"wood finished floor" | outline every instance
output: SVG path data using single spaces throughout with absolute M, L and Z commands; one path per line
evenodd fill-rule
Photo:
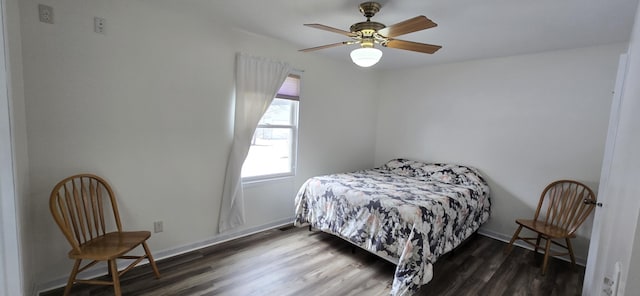
M 395 265 L 358 248 L 354 253 L 350 244 L 336 237 L 317 231 L 309 232 L 307 228 L 288 227 L 264 232 L 160 261 L 157 263 L 163 278 L 156 280 L 147 265 L 136 268 L 125 275 L 121 280 L 123 295 L 279 295 L 361 295 L 372 296 L 389 294 Z M 476 235 L 452 253 L 445 255 L 434 265 L 434 279 L 418 291 L 418 295 L 581 295 L 584 268 L 578 265 L 573 272 L 569 263 L 556 259 L 550 260 L 547 276 L 540 276 L 542 255 L 517 247 L 507 256 L 503 254 L 504 243 L 484 236 Z M 74 285 L 71 295 L 113 295 L 112 287 L 80 285 Z M 42 296 L 62 295 L 62 288 L 40 294 Z

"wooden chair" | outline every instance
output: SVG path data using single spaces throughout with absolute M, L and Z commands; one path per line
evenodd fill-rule
M 161 277 L 146 241 L 151 235 L 149 231 L 137 231 L 127 232 L 123 231 L 114 193 L 109 185 L 104 179 L 92 174 L 79 174 L 67 178 L 59 182 L 53 189 L 50 196 L 50 209 L 55 221 L 72 247 L 68 254 L 69 258 L 76 259 L 63 295 L 69 295 L 72 286 L 75 282 L 102 285 L 113 285 L 115 295 L 121 295 L 120 277 L 144 259 L 148 259 L 156 278 Z M 101 261 L 106 261 L 108 266 L 108 273 L 113 277 L 111 281 L 75 279 L 79 273 Z M 122 271 L 118 271 L 116 259 L 136 259 Z M 125 255 L 138 246 L 142 246 L 146 254 L 139 256 Z M 92 260 L 87 264 L 80 268 L 82 260 Z M 107 211 L 110 207 L 113 217 Z
M 595 195 L 592 190 L 580 182 L 569 180 L 559 180 L 548 185 L 542 192 L 533 220 L 517 219 L 516 222 L 519 226 L 505 250 L 507 254 L 511 251 L 514 242 L 519 239 L 535 247 L 534 252 L 536 253 L 541 246 L 539 241 L 544 238 L 546 242 L 544 249 L 544 259 L 542 269 L 542 276 L 546 272 L 549 256 L 560 256 L 569 255 L 573 268 L 575 265 L 575 259 L 570 239 L 575 237 L 575 232 L 590 214 L 595 206 L 596 200 Z M 551 242 L 569 251 L 565 253 L 550 253 Z M 520 237 L 520 233 L 523 228 L 528 229 L 537 233 L 537 237 Z M 564 240 L 566 245 L 553 240 L 555 239 Z

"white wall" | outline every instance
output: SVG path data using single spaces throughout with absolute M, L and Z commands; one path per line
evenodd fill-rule
M 395 157 L 407 157 L 437 162 L 451 162 L 476 166 L 486 177 L 492 190 L 492 216 L 482 231 L 504 238 L 510 238 L 516 227 L 514 220 L 520 217 L 532 217 L 542 189 L 553 180 L 564 178 L 574 179 L 584 182 L 597 192 L 612 93 L 619 54 L 626 50 L 623 44 L 603 46 L 457 63 L 417 69 L 385 72 L 383 76 L 377 126 L 376 165 Z M 584 225 L 574 246 L 579 257 L 586 258 L 590 225 Z
M 299 173 L 297 177 L 248 187 L 246 193 L 248 224 L 242 230 L 292 218 L 294 196 L 300 184 L 309 176 L 328 172 L 352 170 L 373 166 L 374 155 L 375 115 L 374 85 L 371 73 L 309 54 L 299 53 L 295 47 L 245 32 L 229 29 L 205 17 L 152 1 L 25 0 L 20 3 L 23 46 L 25 89 L 31 182 L 31 196 L 26 202 L 30 221 L 26 230 L 34 234 L 30 245 L 48 246 L 28 254 L 39 264 L 33 269 L 34 281 L 44 289 L 61 282 L 70 272 L 71 262 L 67 257 L 68 246 L 50 217 L 48 206 L 49 192 L 56 182 L 68 175 L 86 171 L 107 177 L 118 195 L 122 217 L 128 229 L 150 229 L 155 220 L 164 220 L 164 232 L 152 235 L 150 245 L 154 253 L 161 253 L 215 238 L 224 173 L 232 135 L 232 99 L 235 52 L 241 52 L 286 61 L 303 71 L 300 111 Z M 40 23 L 37 18 L 37 3 L 49 4 L 54 7 L 55 25 Z M 94 16 L 106 18 L 106 35 L 92 33 Z M 366 86 L 354 89 L 352 85 Z

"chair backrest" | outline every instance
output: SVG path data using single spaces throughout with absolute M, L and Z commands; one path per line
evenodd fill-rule
M 548 224 L 555 226 L 566 231 L 568 235 L 572 235 L 586 219 L 592 211 L 596 200 L 595 195 L 591 189 L 585 185 L 579 182 L 571 180 L 560 180 L 550 183 L 543 191 L 533 220 L 542 221 Z M 584 203 L 585 198 L 594 203 Z
M 68 177 L 58 183 L 53 189 L 50 196 L 50 209 L 54 219 L 66 238 L 75 250 L 79 251 L 80 246 L 89 241 L 110 231 L 114 223 L 118 231 L 122 231 L 122 227 L 114 194 L 108 183 L 102 178 L 92 174 L 80 174 Z M 105 215 L 105 210 L 111 207 L 113 215 Z

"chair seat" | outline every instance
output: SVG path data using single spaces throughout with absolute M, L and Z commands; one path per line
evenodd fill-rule
M 114 259 L 119 257 L 141 244 L 150 237 L 151 233 L 148 231 L 133 231 L 129 232 L 112 232 L 91 240 L 80 246 L 80 253 L 72 249 L 69 253 L 69 257 L 75 259 L 108 260 Z
M 556 226 L 547 224 L 541 221 L 521 219 L 517 219 L 516 223 L 524 227 L 542 234 L 550 238 L 571 238 L 575 237 L 575 234 L 569 234 L 566 230 Z

